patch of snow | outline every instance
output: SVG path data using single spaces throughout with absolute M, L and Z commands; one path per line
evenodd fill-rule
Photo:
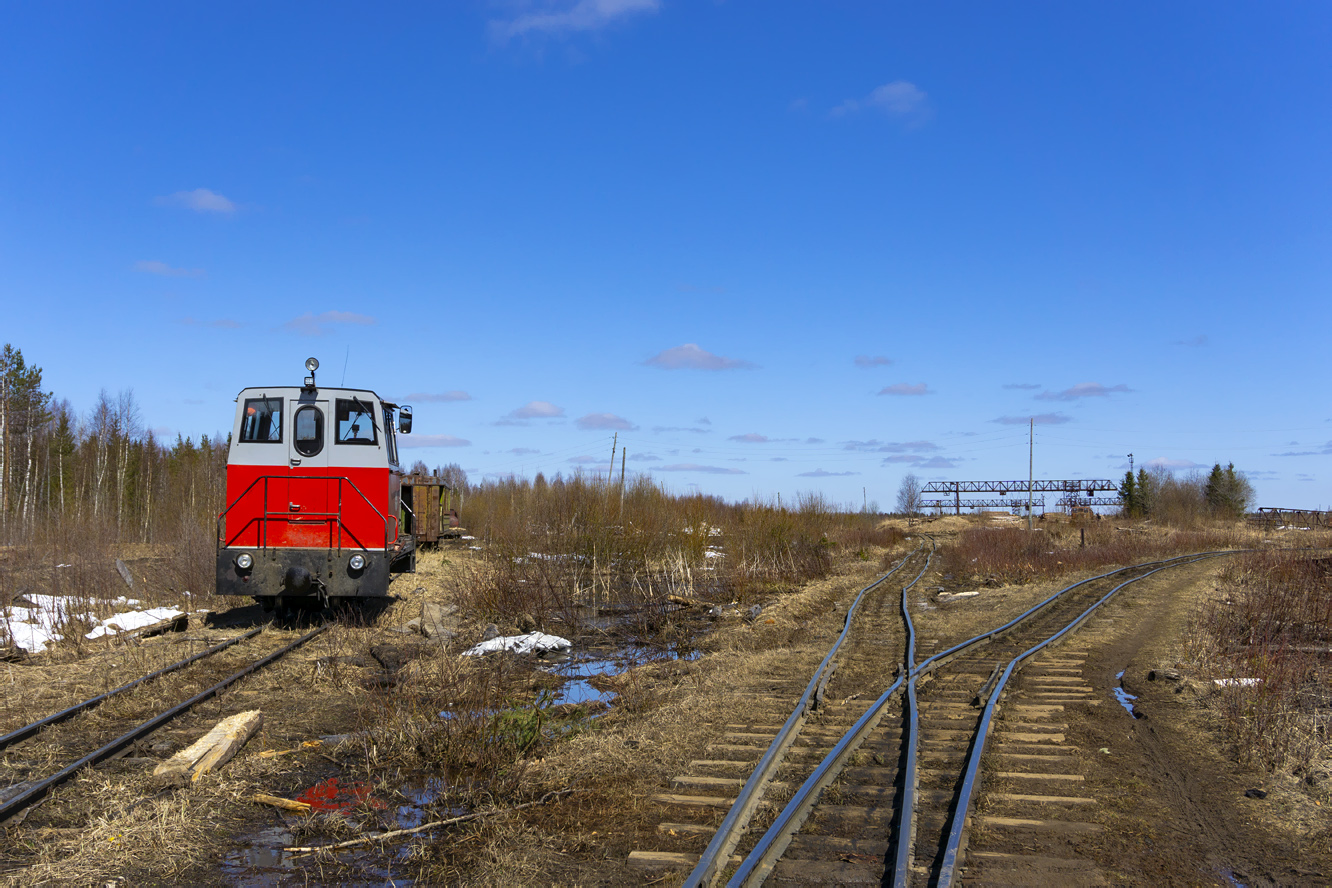
M 480 643 L 464 652 L 462 656 L 478 656 L 497 651 L 509 651 L 521 654 L 570 649 L 573 643 L 564 638 L 537 632 L 522 635 L 497 637 Z
M 462 540 L 474 540 L 477 538 L 472 535 L 464 535 L 459 538 Z
M 126 631 L 131 631 L 182 615 L 184 612 L 172 607 L 162 607 L 139 611 L 118 613 L 103 621 L 90 632 L 84 638 L 93 639 Z
M 1262 678 L 1246 678 L 1228 679 L 1214 679 L 1214 684 L 1219 687 L 1253 687 L 1258 685 L 1262 682 Z

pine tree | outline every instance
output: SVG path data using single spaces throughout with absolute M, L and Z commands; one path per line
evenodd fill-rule
M 1119 495 L 1123 504 L 1122 509 L 1125 517 L 1139 517 L 1141 513 L 1138 498 L 1138 491 L 1132 471 L 1128 470 L 1119 488 Z

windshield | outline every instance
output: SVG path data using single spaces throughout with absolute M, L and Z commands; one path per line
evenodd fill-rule
M 336 399 L 336 415 L 337 439 L 338 444 L 357 444 L 374 445 L 378 443 L 376 426 L 371 407 L 361 399 Z
M 253 398 L 245 400 L 245 408 L 241 426 L 240 441 L 247 443 L 269 443 L 282 441 L 282 398 Z

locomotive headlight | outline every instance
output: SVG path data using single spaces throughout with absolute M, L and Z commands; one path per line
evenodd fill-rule
M 365 558 L 359 554 L 353 554 L 349 561 L 349 565 L 352 570 L 361 570 L 365 565 Z
M 253 564 L 252 556 L 248 553 L 243 552 L 237 556 L 235 562 L 237 567 L 243 570 L 247 570 L 251 568 Z
M 312 373 L 319 368 L 319 361 L 313 357 L 309 357 L 305 363 L 305 368 Z

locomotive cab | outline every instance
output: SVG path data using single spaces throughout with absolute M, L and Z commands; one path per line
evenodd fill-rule
M 252 596 L 266 608 L 326 605 L 332 600 L 387 596 L 391 573 L 415 570 L 415 547 L 412 535 L 403 531 L 400 520 L 402 477 L 395 435 L 410 432 L 411 410 L 384 400 L 370 390 L 316 386 L 317 359 L 305 362 L 310 373 L 303 386 L 250 387 L 238 393 L 227 466 L 226 509 L 218 516 L 217 594 Z

